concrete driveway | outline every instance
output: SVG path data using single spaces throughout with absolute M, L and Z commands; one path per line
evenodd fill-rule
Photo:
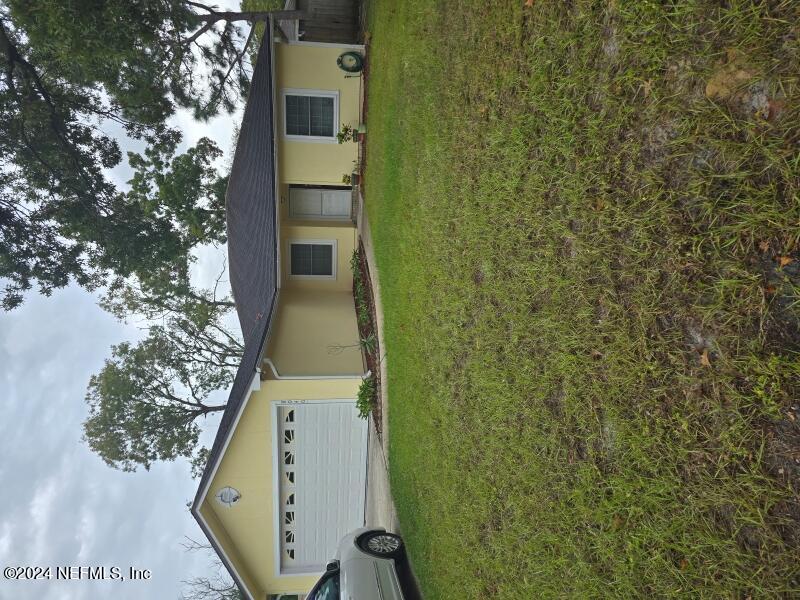
M 374 426 L 374 422 L 370 418 L 369 431 L 368 456 L 368 465 L 366 489 L 366 525 L 382 527 L 391 532 L 400 532 L 400 527 L 390 490 L 388 471 L 388 464 L 381 441 Z
M 384 448 L 374 426 L 374 422 L 370 418 L 369 433 L 367 485 L 366 490 L 366 525 L 381 527 L 391 532 L 402 533 L 391 494 L 389 482 L 388 467 Z M 407 555 L 402 559 L 396 562 L 397 573 L 403 592 L 405 600 L 422 600 L 422 596 L 409 559 Z

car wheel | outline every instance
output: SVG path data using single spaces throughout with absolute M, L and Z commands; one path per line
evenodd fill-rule
M 403 546 L 403 542 L 400 536 L 391 533 L 377 531 L 379 532 L 371 532 L 361 537 L 358 544 L 363 551 L 373 556 L 384 558 L 395 558 L 400 556 Z

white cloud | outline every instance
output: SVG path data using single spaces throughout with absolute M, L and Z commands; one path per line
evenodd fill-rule
M 49 538 L 59 488 L 56 477 L 51 476 L 38 486 L 30 503 L 28 528 L 30 537 L 28 553 L 30 563 L 35 565 L 42 564 L 47 557 L 48 549 L 50 547 Z
M 95 511 L 90 509 L 86 506 L 82 506 L 80 511 L 79 524 L 76 533 L 76 540 L 80 546 L 76 556 L 76 562 L 81 563 L 88 563 L 92 556 L 95 550 L 95 544 L 97 536 L 97 521 Z
M 154 465 L 150 472 L 124 473 L 108 468 L 81 440 L 81 425 L 86 416 L 85 391 L 89 377 L 100 369 L 111 345 L 143 335 L 135 326 L 118 323 L 97 306 L 96 298 L 73 285 L 46 298 L 31 293 L 22 307 L 10 313 L 0 313 L 0 397 L 4 410 L 0 428 L 0 566 L 108 566 L 149 568 L 154 574 L 148 582 L 24 581 L 0 583 L 0 598 L 20 600 L 70 600 L 176 598 L 182 587 L 181 581 L 208 569 L 208 556 L 185 553 L 179 544 L 186 535 L 200 540 L 203 536 L 184 504 L 194 496 L 197 482 L 191 479 L 186 461 Z M 173 123 L 184 132 L 183 150 L 205 135 L 213 139 L 227 155 L 231 149 L 231 135 L 242 114 L 222 115 L 205 124 L 196 123 L 187 113 L 179 113 Z M 192 272 L 198 284 L 208 285 L 215 280 L 225 259 L 223 250 L 202 248 Z M 210 443 L 220 418 L 218 414 L 205 421 L 202 442 Z M 109 174 L 121 186 L 131 176 L 127 165 L 121 165 Z M 142 151 L 141 144 L 121 139 L 121 131 L 109 129 L 109 133 L 120 138 L 124 150 Z M 223 7 L 238 8 L 238 0 L 225 0 Z M 223 157 L 217 166 L 225 166 L 230 159 Z
M 184 505 L 197 489 L 185 462 L 154 465 L 150 472 L 124 473 L 109 468 L 79 440 L 86 407 L 83 397 L 89 376 L 100 368 L 110 345 L 139 334 L 137 330 L 120 324 L 104 313 L 90 294 L 71 287 L 46 298 L 31 296 L 19 310 L 0 315 L 0 397 L 3 401 L 4 417 L 0 422 L 0 475 L 4 492 L 0 495 L 0 557 L 3 566 L 114 565 L 126 569 L 131 566 L 153 570 L 152 581 L 120 584 L 79 581 L 2 582 L 0 597 L 22 600 L 91 600 L 108 597 L 123 600 L 177 597 L 182 581 L 205 568 L 205 561 L 183 552 L 179 545 L 185 534 L 198 538 L 202 535 Z
M 5 564 L 11 552 L 12 540 L 11 523 L 2 523 L 2 534 L 0 534 L 0 564 Z

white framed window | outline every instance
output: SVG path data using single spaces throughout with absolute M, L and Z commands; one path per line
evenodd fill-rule
M 291 140 L 317 142 L 337 143 L 336 135 L 338 131 L 339 113 L 339 91 L 331 91 L 289 88 L 282 90 L 282 98 L 284 130 L 284 137 Z
M 294 278 L 336 279 L 337 247 L 336 240 L 289 240 L 289 275 Z

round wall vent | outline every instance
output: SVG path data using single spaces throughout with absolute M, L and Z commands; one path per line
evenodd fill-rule
M 231 487 L 227 486 L 219 490 L 216 495 L 216 499 L 224 506 L 231 507 L 241 499 L 241 493 L 237 490 Z

